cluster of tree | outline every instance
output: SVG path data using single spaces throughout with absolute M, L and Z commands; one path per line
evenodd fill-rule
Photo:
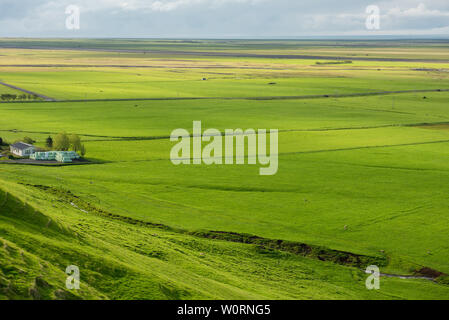
M 51 136 L 49 136 L 46 140 L 46 147 L 51 148 L 53 147 L 53 140 Z
M 25 137 L 24 137 L 22 141 L 25 143 L 30 144 L 32 144 L 36 142 L 36 141 L 31 138 L 27 136 Z
M 36 141 L 33 139 L 27 136 L 26 135 L 23 139 L 19 139 L 14 141 L 14 143 L 21 142 L 23 142 L 29 144 L 34 144 Z
M 78 152 L 83 156 L 86 154 L 86 150 L 84 144 L 82 144 L 80 139 L 77 134 L 72 134 L 60 133 L 53 139 L 49 136 L 46 141 L 47 147 L 53 148 L 59 151 L 65 151 L 72 150 Z
M 0 99 L 4 101 L 17 100 L 34 100 L 38 99 L 38 96 L 34 95 L 20 94 L 21 95 L 13 94 L 1 94 L 0 97 Z

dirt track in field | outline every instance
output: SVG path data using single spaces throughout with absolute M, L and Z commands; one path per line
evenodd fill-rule
M 34 95 L 39 97 L 45 100 L 46 101 L 55 101 L 55 99 L 48 97 L 44 95 L 27 90 L 16 86 L 5 83 L 0 81 L 0 85 L 2 85 L 13 89 L 18 90 L 25 93 L 30 95 Z

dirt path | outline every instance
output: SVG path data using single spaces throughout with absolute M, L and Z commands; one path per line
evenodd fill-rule
M 45 100 L 46 101 L 55 101 L 55 99 L 30 91 L 16 86 L 5 83 L 1 81 L 0 80 L 0 85 L 2 85 L 13 89 L 18 90 L 27 94 L 37 96 Z M 22 100 L 21 102 L 23 102 Z
M 422 279 L 426 280 L 433 281 L 436 279 L 431 277 L 426 276 L 422 276 L 406 275 L 402 275 L 390 274 L 380 273 L 381 278 L 382 277 L 393 278 L 397 278 L 406 280 L 407 279 Z

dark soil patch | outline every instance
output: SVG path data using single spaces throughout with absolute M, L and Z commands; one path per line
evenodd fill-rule
M 419 275 L 428 277 L 436 279 L 437 278 L 443 276 L 445 276 L 445 274 L 443 273 L 428 267 L 424 267 L 414 272 L 415 275 Z
M 355 254 L 350 252 L 348 252 L 330 249 L 325 247 L 290 241 L 264 238 L 248 234 L 219 231 L 198 231 L 194 232 L 189 232 L 189 234 L 205 238 L 222 240 L 256 245 L 262 249 L 269 249 L 287 252 L 298 255 L 323 261 L 328 261 L 343 265 L 351 266 L 360 268 L 364 268 L 369 265 L 387 266 L 388 261 L 386 256 L 376 256 L 378 257 Z
M 435 123 L 433 124 L 424 124 L 414 126 L 417 127 L 424 129 L 439 130 L 449 130 L 449 123 Z

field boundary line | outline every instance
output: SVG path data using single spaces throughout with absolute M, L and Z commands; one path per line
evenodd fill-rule
M 360 97 L 371 96 L 377 96 L 397 94 L 412 93 L 441 92 L 449 92 L 449 89 L 418 89 L 414 90 L 383 91 L 357 93 L 337 94 L 304 95 L 302 96 L 277 96 L 255 97 L 176 97 L 134 98 L 100 99 L 60 99 L 60 100 L 36 94 L 37 95 L 44 98 L 44 101 L 14 101 L 0 102 L 1 103 L 47 103 L 51 102 L 68 103 L 97 102 L 144 101 L 177 101 L 200 100 L 250 100 L 259 101 L 282 100 L 298 100 L 332 98 Z M 8 85 L 7 86 L 29 93 L 31 92 L 14 86 Z M 0 83 L 1 84 L 7 85 L 1 82 Z
M 320 132 L 335 131 L 358 130 L 363 130 L 387 128 L 413 127 L 428 126 L 449 124 L 449 121 L 443 121 L 441 122 L 429 122 L 402 124 L 391 124 L 367 126 L 353 127 L 322 128 L 288 129 L 282 129 L 278 130 L 279 133 L 300 132 Z M 100 138 L 98 139 L 84 140 L 85 142 L 114 141 L 120 142 L 121 141 L 141 141 L 158 140 L 169 139 L 170 135 L 154 136 L 111 136 L 88 134 L 76 133 L 76 135 L 93 138 Z M 36 131 L 12 129 L 0 129 L 0 132 L 23 133 L 51 135 L 52 134 L 58 134 L 58 132 L 44 131 Z M 210 136 L 225 136 L 225 132 L 221 132 L 220 135 L 207 135 Z M 183 136 L 186 138 L 193 138 L 192 134 L 188 136 Z
M 384 145 L 362 146 L 356 147 L 352 147 L 336 149 L 328 149 L 316 150 L 304 151 L 292 152 L 280 153 L 278 154 L 279 156 L 286 155 L 307 154 L 318 153 L 330 152 L 347 151 L 364 149 L 379 148 L 397 147 L 406 146 L 423 145 L 427 144 L 448 143 L 449 141 L 449 140 L 438 140 L 434 141 L 420 142 L 406 143 L 400 144 Z

